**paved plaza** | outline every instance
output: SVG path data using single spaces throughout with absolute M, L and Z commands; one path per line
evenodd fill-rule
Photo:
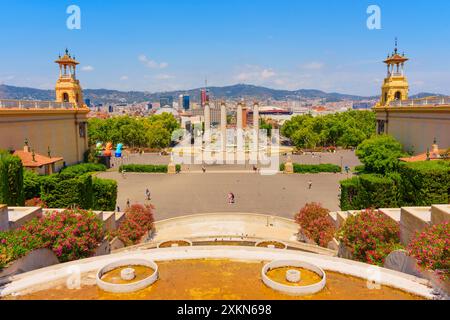
M 115 170 L 102 173 L 98 177 L 117 180 L 119 186 L 118 203 L 119 208 L 124 211 L 128 199 L 132 203 L 147 203 L 145 192 L 149 188 L 151 194 L 151 203 L 156 207 L 156 219 L 159 220 L 178 216 L 201 213 L 237 212 L 260 213 L 292 218 L 299 209 L 307 203 L 313 201 L 318 202 L 330 210 L 339 210 L 339 181 L 346 178 L 348 174 L 297 174 L 291 175 L 281 174 L 265 176 L 252 172 L 251 165 L 238 165 L 207 166 L 207 173 L 202 173 L 199 166 L 192 165 L 183 167 L 182 173 L 176 175 L 137 173 L 126 173 L 124 177 Z M 350 150 L 334 154 L 321 154 L 321 158 L 317 155 L 293 156 L 294 162 L 307 163 L 331 163 L 340 164 L 342 155 L 343 165 L 354 166 L 359 164 L 358 160 Z M 136 156 L 128 163 L 165 163 L 169 162 L 169 157 L 145 154 Z M 228 204 L 227 199 L 228 192 L 234 192 L 236 199 L 236 204 Z M 308 188 L 308 180 L 312 180 L 312 189 Z

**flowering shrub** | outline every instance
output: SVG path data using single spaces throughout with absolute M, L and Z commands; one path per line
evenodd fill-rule
M 102 222 L 94 213 L 81 210 L 66 210 L 62 212 L 54 212 L 32 220 L 24 224 L 20 229 L 0 233 L 0 268 L 34 250 L 42 248 L 47 248 L 53 251 L 61 262 L 65 262 L 90 257 L 104 238 L 103 227 Z
M 323 247 L 327 247 L 328 244 L 332 239 L 334 235 L 335 231 L 334 225 L 329 218 L 329 210 L 324 208 L 319 204 L 315 203 L 311 203 L 305 205 L 295 217 L 296 222 L 300 225 L 301 229 L 308 238 L 314 241 L 318 244 Z
M 117 236 L 126 246 L 137 244 L 145 234 L 148 231 L 153 229 L 153 221 L 154 223 L 153 211 L 154 207 L 150 205 L 141 205 L 135 204 L 125 211 L 125 215 L 126 213 L 125 219 L 119 226 L 113 235 Z
M 389 253 L 395 250 L 402 248 L 399 237 L 400 231 L 398 224 L 378 211 L 372 209 L 368 209 L 355 216 L 349 216 L 339 231 L 341 241 L 350 249 L 354 259 L 376 265 L 383 265 L 384 260 Z
M 30 199 L 25 201 L 25 206 L 28 207 L 35 207 L 48 208 L 45 202 L 41 199 L 37 197 Z
M 438 224 L 428 228 L 421 233 L 417 233 L 408 246 L 408 254 L 416 258 L 419 265 L 420 266 L 425 269 L 437 271 L 444 280 L 450 280 L 450 222 L 443 222 L 445 223 Z

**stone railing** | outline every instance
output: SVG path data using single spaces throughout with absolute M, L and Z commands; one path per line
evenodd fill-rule
M 20 109 L 24 110 L 47 109 L 62 109 L 66 110 L 71 109 L 76 109 L 75 104 L 68 102 L 43 101 L 39 101 L 17 100 L 12 100 L 0 99 L 0 109 Z
M 450 105 L 450 97 L 432 97 L 434 98 L 424 99 L 417 99 L 401 100 L 397 100 L 390 103 L 391 108 L 392 107 L 396 107 L 409 106 L 407 107 L 416 106 L 433 106 Z

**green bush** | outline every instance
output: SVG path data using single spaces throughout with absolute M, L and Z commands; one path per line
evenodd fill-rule
M 27 200 L 40 197 L 41 190 L 41 176 L 40 176 L 36 173 L 30 170 L 24 169 L 24 181 L 23 179 L 24 187 L 24 194 L 26 200 Z
M 285 168 L 285 163 L 281 163 L 279 167 L 279 171 L 282 172 L 284 172 Z
M 106 211 L 114 211 L 116 205 L 118 188 L 116 180 L 101 179 L 94 177 L 92 182 L 93 186 L 93 210 Z
M 308 165 L 302 164 L 293 164 L 294 173 L 302 173 L 300 174 L 307 173 L 320 173 L 327 172 L 336 173 L 341 172 L 341 167 L 337 165 L 331 164 Z
M 397 207 L 399 203 L 399 199 L 398 186 L 395 180 L 389 177 L 373 174 L 363 174 L 363 175 L 344 180 L 340 182 L 341 186 L 340 206 L 342 210 L 357 210 L 361 209 L 374 208 Z
M 340 206 L 341 210 L 352 210 L 359 206 L 358 199 L 359 180 L 357 176 L 352 178 L 340 181 L 340 187 L 341 191 L 340 198 Z
M 75 178 L 67 179 L 61 179 L 60 175 L 42 176 L 41 193 L 41 199 L 46 203 L 49 208 L 67 208 L 74 206 L 84 209 L 92 208 L 93 202 L 93 195 L 92 178 L 90 174 L 85 174 Z
M 402 183 L 402 195 L 403 205 L 426 206 L 434 204 L 448 204 L 450 201 L 450 162 L 446 161 L 423 161 L 425 162 L 405 163 L 400 166 L 399 171 Z
M 104 171 L 108 170 L 106 166 L 102 164 L 92 163 L 81 163 L 83 164 L 79 164 L 67 167 L 62 169 L 60 173 L 62 179 L 67 179 L 74 178 L 81 175 L 88 173 L 103 171 Z
M 341 190 L 340 205 L 342 210 L 356 210 L 370 208 L 396 207 L 407 206 L 428 206 L 434 204 L 447 204 L 450 200 L 450 163 L 443 161 L 424 161 L 426 162 L 406 163 L 402 163 L 399 167 L 399 171 L 389 173 L 385 175 L 369 174 L 363 174 L 358 177 L 351 178 L 340 182 L 341 186 Z
M 0 153 L 0 203 L 6 204 L 10 206 L 23 206 L 25 199 L 23 187 L 23 167 L 21 159 L 8 153 L 4 151 Z
M 124 170 L 127 172 L 133 172 L 154 173 L 167 173 L 168 171 L 168 166 L 166 165 L 146 165 L 134 164 L 130 164 L 128 165 L 124 165 L 120 166 L 119 171 L 119 172 L 123 172 Z

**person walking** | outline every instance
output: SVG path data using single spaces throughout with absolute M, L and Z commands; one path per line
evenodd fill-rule
M 202 172 L 205 173 L 206 171 L 206 167 L 204 166 L 202 166 Z
M 228 203 L 230 204 L 234 204 L 235 202 L 235 197 L 233 193 L 231 191 L 228 195 Z
M 151 199 L 151 194 L 148 188 L 146 190 L 146 196 L 148 201 L 152 200 Z
M 308 182 L 308 188 L 311 189 L 312 189 L 312 182 L 310 179 Z
M 129 209 L 131 205 L 130 206 L 130 201 L 131 200 L 127 199 L 127 203 L 126 204 L 128 209 Z

